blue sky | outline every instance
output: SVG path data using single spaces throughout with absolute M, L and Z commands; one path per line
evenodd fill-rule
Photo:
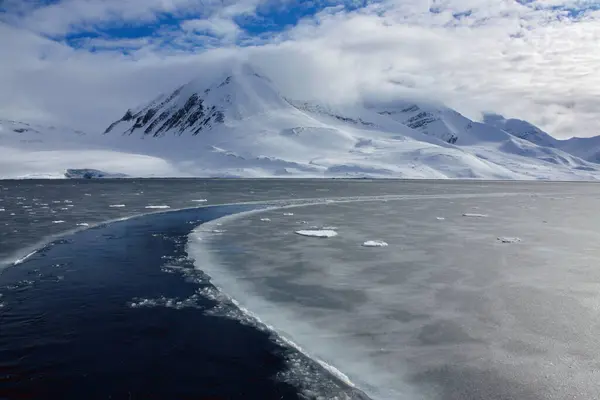
M 303 1 L 281 0 L 204 1 L 196 0 L 172 0 L 168 1 L 146 0 L 5 0 L 0 7 L 0 20 L 19 26 L 25 26 L 52 40 L 63 42 L 74 48 L 83 48 L 90 51 L 117 51 L 128 53 L 150 44 L 157 47 L 193 51 L 223 46 L 245 46 L 267 43 L 275 38 L 281 39 L 281 33 L 293 28 L 303 21 L 318 22 L 318 15 L 353 12 L 379 3 L 388 5 L 393 2 L 382 0 L 315 0 Z M 516 0 L 513 2 L 532 9 L 554 12 L 553 17 L 560 19 L 579 19 L 600 8 L 600 1 L 592 0 L 548 1 L 540 0 Z M 455 20 L 474 20 L 478 18 L 474 11 L 486 8 L 489 2 L 467 1 L 424 0 L 422 4 L 427 6 L 426 13 L 439 14 L 449 10 Z M 414 5 L 415 1 L 409 0 L 407 4 Z M 141 12 L 135 13 L 137 7 Z
M 116 2 L 109 0 L 87 1 L 47 0 L 8 0 L 0 10 L 0 19 L 15 25 L 27 25 L 41 34 L 55 41 L 62 41 L 74 48 L 86 48 L 91 51 L 114 50 L 127 52 L 143 46 L 149 42 L 165 47 L 182 45 L 171 39 L 177 36 L 186 36 L 189 49 L 196 51 L 201 48 L 232 44 L 242 46 L 256 44 L 295 26 L 302 20 L 309 20 L 324 12 L 350 12 L 367 6 L 377 1 L 361 0 L 264 1 L 247 1 L 246 7 L 235 10 L 237 2 L 191 1 L 167 2 L 137 2 L 142 9 L 146 6 L 148 13 L 129 13 Z M 223 29 L 214 29 L 209 25 L 214 21 L 228 21 L 229 28 L 237 30 L 235 36 L 227 35 Z M 188 23 L 207 22 L 190 34 Z M 74 19 L 62 17 L 70 13 L 74 15 Z M 121 41 L 127 46 L 118 46 Z M 43 22 L 39 28 L 34 25 Z M 85 12 L 86 6 L 91 11 Z
M 600 107 L 600 54 L 597 49 L 600 38 L 600 0 L 308 0 L 0 0 L 0 56 L 4 56 L 0 68 L 0 118 L 51 120 L 84 128 L 88 125 L 104 124 L 127 109 L 198 76 L 200 70 L 206 77 L 234 60 L 247 60 L 268 73 L 287 95 L 298 98 L 318 97 L 333 102 L 416 97 L 444 103 L 475 119 L 483 112 L 493 112 L 529 120 L 557 136 L 590 136 L 600 133 L 597 111 Z

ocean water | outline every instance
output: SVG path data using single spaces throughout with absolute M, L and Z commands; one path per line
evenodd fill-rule
M 0 181 L 0 398 L 225 399 L 600 399 L 600 271 L 600 217 L 596 212 L 600 191 L 596 184 L 548 183 L 324 180 L 176 180 L 54 181 Z M 329 230 L 338 235 L 321 239 L 296 234 L 301 230 Z M 365 241 L 387 242 L 386 247 L 364 247 Z

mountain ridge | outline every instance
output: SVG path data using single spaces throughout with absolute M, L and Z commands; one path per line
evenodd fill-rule
M 42 141 L 51 150 L 69 146 L 87 151 L 104 151 L 119 159 L 124 169 L 115 169 L 109 162 L 87 165 L 77 158 L 76 165 L 62 163 L 65 169 L 107 169 L 132 176 L 211 176 L 264 177 L 268 176 L 414 178 L 597 180 L 600 176 L 600 165 L 591 163 L 557 148 L 538 145 L 508 132 L 491 123 L 473 121 L 446 107 L 406 101 L 391 104 L 339 105 L 294 100 L 283 96 L 271 79 L 247 65 L 230 66 L 214 80 L 197 78 L 140 106 L 126 110 L 122 117 L 109 125 L 102 134 L 80 137 L 70 134 L 59 137 L 48 131 Z M 0 151 L 11 146 L 23 152 L 32 150 L 16 136 L 29 134 L 0 132 Z M 140 173 L 139 165 L 127 161 L 135 158 L 146 162 L 144 172 Z M 39 145 L 34 151 L 44 151 L 44 145 Z

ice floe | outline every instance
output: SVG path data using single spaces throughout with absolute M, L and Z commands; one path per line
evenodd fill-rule
M 499 237 L 496 239 L 502 243 L 516 243 L 521 242 L 521 239 L 517 237 Z
M 321 238 L 329 238 L 334 237 L 338 235 L 336 231 L 332 230 L 328 230 L 323 229 L 319 230 L 299 230 L 294 232 L 297 234 L 303 236 Z
M 385 242 L 380 240 L 368 240 L 370 241 L 366 241 L 361 245 L 364 247 L 384 247 L 388 246 L 388 243 Z

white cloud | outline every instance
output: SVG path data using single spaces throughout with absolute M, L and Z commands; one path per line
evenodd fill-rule
M 203 19 L 187 20 L 182 23 L 181 26 L 184 31 L 193 32 L 207 32 L 212 35 L 222 38 L 227 38 L 233 41 L 241 31 L 238 25 L 230 19 L 222 18 L 212 18 L 210 19 Z
M 184 23 L 187 32 L 173 31 L 140 43 L 142 47 L 128 56 L 112 52 L 90 53 L 42 38 L 25 30 L 0 25 L 0 54 L 10 54 L 0 65 L 0 86 L 8 89 L 0 92 L 0 117 L 51 119 L 78 127 L 102 129 L 128 107 L 134 106 L 199 75 L 209 77 L 224 59 L 246 58 L 257 64 L 279 84 L 287 95 L 299 98 L 321 97 L 333 101 L 355 101 L 362 99 L 426 98 L 441 101 L 471 117 L 478 117 L 483 110 L 529 120 L 559 137 L 600 135 L 600 123 L 595 113 L 600 107 L 600 56 L 596 49 L 600 34 L 600 12 L 591 10 L 581 14 L 577 20 L 566 17 L 566 12 L 551 7 L 585 7 L 582 2 L 537 1 L 526 6 L 511 0 L 387 0 L 350 13 L 339 7 L 333 7 L 275 36 L 252 37 L 240 30 L 232 18 L 240 13 L 253 12 L 258 3 L 250 1 L 220 5 L 209 1 L 210 18 Z M 147 7 L 135 8 L 140 2 L 106 0 L 104 11 L 88 9 L 69 14 L 58 8 L 43 12 L 57 17 L 52 26 L 37 30 L 61 32 L 71 26 L 110 17 L 114 12 L 121 18 L 151 18 L 155 10 L 190 10 L 191 0 L 147 1 Z M 255 45 L 242 48 L 231 47 L 194 52 L 188 51 L 202 45 L 213 47 L 231 43 L 240 38 Z M 38 17 L 31 16 L 22 26 L 30 26 Z M 177 46 L 161 45 L 167 39 Z M 198 36 L 203 32 L 213 36 Z

